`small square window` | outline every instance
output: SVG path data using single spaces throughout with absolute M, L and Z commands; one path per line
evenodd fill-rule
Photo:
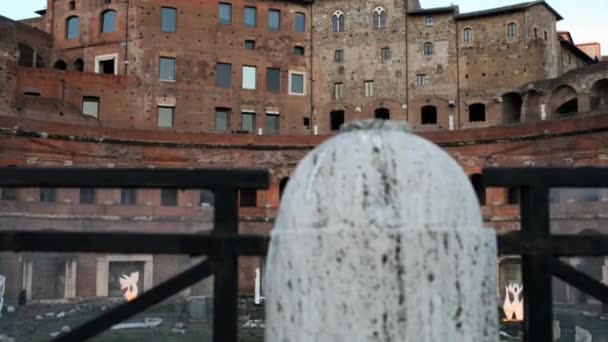
M 257 75 L 257 68 L 253 66 L 243 66 L 242 71 L 242 89 L 250 90 L 254 90 L 256 89 L 257 81 L 256 83 Z
M 280 69 L 278 68 L 268 68 L 267 71 L 267 90 L 270 91 L 275 92 L 279 92 L 280 90 Z
M 271 135 L 275 135 L 279 134 L 280 126 L 280 118 L 278 114 L 276 113 L 266 113 L 265 122 L 265 134 Z
M 178 202 L 178 193 L 177 189 L 161 189 L 161 206 L 177 206 Z
M 268 29 L 271 31 L 279 31 L 280 29 L 281 22 L 280 15 L 280 11 L 278 10 L 272 10 L 272 9 L 268 11 Z
M 56 189 L 54 188 L 40 188 L 40 202 L 50 203 L 56 201 Z
M 5 187 L 0 189 L 1 192 L 0 197 L 1 200 L 16 200 L 17 198 L 17 193 L 16 188 L 12 187 Z
M 250 27 L 253 28 L 257 26 L 257 11 L 256 7 L 252 7 L 246 6 L 244 12 L 244 23 L 246 27 Z
M 245 40 L 244 45 L 245 49 L 250 50 L 255 50 L 256 43 L 255 40 Z
M 337 62 L 342 62 L 344 59 L 344 51 L 342 50 L 335 50 L 334 57 L 334 61 Z
M 434 25 L 434 18 L 430 16 L 429 16 L 425 18 L 425 26 L 428 27 L 433 27 Z
M 295 15 L 295 20 L 294 18 L 295 24 L 295 32 L 305 32 L 305 15 L 306 14 L 297 12 Z
M 136 189 L 130 188 L 124 188 L 126 189 L 121 189 L 121 199 L 120 204 L 123 205 L 135 205 L 136 203 L 137 192 Z
M 374 95 L 374 81 L 365 81 L 364 84 L 364 96 L 367 97 L 373 97 Z
M 343 94 L 344 84 L 340 82 L 336 83 L 334 83 L 334 99 L 336 100 L 340 100 L 343 98 Z
M 163 32 L 172 33 L 176 32 L 176 20 L 177 12 L 176 8 L 166 7 L 161 7 L 161 31 Z
M 216 108 L 215 121 L 215 127 L 216 131 L 219 131 L 224 132 L 228 131 L 230 126 L 229 123 L 230 110 L 226 108 Z
M 381 61 L 386 61 L 390 59 L 391 57 L 390 48 L 386 47 L 385 48 L 381 48 Z
M 174 107 L 169 107 L 159 106 L 158 109 L 158 127 L 161 128 L 171 128 L 173 127 L 174 117 Z
M 251 112 L 242 112 L 241 115 L 241 130 L 250 133 L 254 133 L 255 131 L 255 113 Z
M 295 46 L 294 49 L 294 55 L 300 56 L 304 56 L 305 52 L 305 51 L 304 47 L 300 46 Z
M 230 88 L 231 86 L 231 77 L 232 75 L 231 64 L 223 63 L 219 63 L 217 64 L 216 73 L 216 85 L 220 87 L 226 88 Z
M 159 79 L 163 81 L 175 81 L 176 77 L 176 63 L 175 58 L 165 57 L 160 57 L 160 75 Z
M 289 79 L 289 93 L 292 95 L 304 95 L 305 93 L 305 84 L 304 73 L 290 72 Z
M 69 1 L 69 10 L 75 10 L 76 8 L 76 1 Z
M 91 116 L 95 118 L 98 118 L 99 114 L 99 101 L 100 101 L 99 97 L 94 97 L 86 96 L 84 97 L 83 98 L 82 107 L 82 111 L 83 115 Z
M 232 5 L 228 3 L 219 3 L 218 12 L 218 21 L 220 24 L 229 25 L 231 24 L 231 17 Z
M 94 188 L 80 188 L 80 204 L 95 204 L 96 192 Z

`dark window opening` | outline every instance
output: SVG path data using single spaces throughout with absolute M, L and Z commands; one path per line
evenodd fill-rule
M 559 117 L 564 117 L 571 116 L 577 113 L 578 111 L 578 100 L 579 99 L 575 98 L 573 99 L 568 101 L 559 106 L 555 112 Z
M 516 187 L 512 187 L 514 188 L 508 188 L 507 195 L 507 204 L 512 205 L 514 205 L 519 204 L 520 200 L 520 189 Z
M 304 47 L 300 46 L 295 46 L 294 49 L 294 55 L 300 56 L 304 56 L 305 52 L 305 51 Z
M 470 177 L 470 180 L 480 205 L 485 205 L 486 203 L 486 193 L 485 186 L 483 182 L 483 176 L 480 174 L 475 174 Z
M 303 120 L 303 125 L 309 127 L 311 124 L 311 119 L 308 117 L 304 117 Z
M 40 202 L 51 203 L 56 201 L 56 189 L 54 188 L 41 188 L 40 191 L 40 196 L 39 198 Z
M 115 74 L 115 59 L 110 59 L 106 60 L 103 60 L 98 62 L 98 66 L 99 73 L 104 74 Z
M 29 92 L 24 92 L 24 95 L 27 96 L 39 97 L 42 95 L 38 92 L 37 92 L 27 91 Z
M 255 40 L 245 40 L 244 45 L 245 49 L 250 50 L 255 50 L 256 43 Z
M 591 89 L 590 95 L 591 97 L 591 110 L 596 111 L 608 112 L 608 79 L 602 79 L 594 84 Z
M 469 122 L 484 122 L 486 119 L 486 107 L 485 105 L 480 103 L 476 103 L 469 106 Z
M 227 132 L 230 126 L 229 123 L 230 109 L 224 108 L 216 108 L 215 123 L 215 127 L 216 131 Z
M 80 204 L 93 204 L 95 203 L 96 193 L 94 188 L 81 188 L 80 191 Z
M 59 60 L 60 61 L 56 61 L 53 67 L 54 69 L 61 70 L 66 70 L 67 68 L 67 63 L 65 61 Z
M 176 189 L 161 189 L 161 206 L 177 206 L 178 200 L 178 190 Z
M 278 68 L 268 68 L 267 71 L 267 90 L 270 91 L 275 92 L 279 92 L 280 90 L 280 69 Z
M 379 108 L 375 110 L 374 115 L 375 119 L 382 120 L 389 120 L 390 118 L 390 111 L 386 108 Z
M 19 66 L 34 67 L 35 65 L 35 59 L 36 55 L 33 49 L 30 47 L 24 44 L 18 43 L 19 56 L 18 63 Z
M 79 58 L 74 63 L 74 69 L 77 71 L 83 72 L 84 70 L 84 62 L 83 60 Z
M 255 131 L 255 113 L 251 112 L 242 112 L 241 115 L 241 130 L 248 133 L 254 133 Z
M 523 100 L 520 94 L 514 93 L 509 93 L 502 96 L 502 107 L 503 119 L 505 123 L 515 123 L 521 121 L 521 116 Z
M 435 106 L 429 105 L 430 106 L 425 106 L 421 108 L 421 124 L 424 125 L 428 125 L 437 124 L 437 109 Z
M 254 189 L 240 189 L 239 194 L 240 192 L 240 207 L 257 207 L 257 191 Z
M 136 189 L 128 188 L 130 189 L 121 189 L 121 197 L 120 204 L 123 205 L 135 205 L 136 203 L 136 197 L 137 193 Z
M 0 188 L 0 199 L 3 200 L 16 200 L 17 198 L 17 193 L 16 188 L 12 187 L 3 187 L 5 188 Z
M 433 46 L 433 44 L 429 42 L 428 42 L 424 44 L 423 49 L 423 53 L 426 57 L 427 56 L 433 55 L 434 51 Z
M 343 110 L 335 110 L 337 111 L 332 111 L 330 114 L 330 127 L 332 131 L 336 131 L 340 129 L 340 127 L 344 124 L 345 120 L 345 111 Z
M 274 113 L 266 113 L 265 122 L 265 134 L 271 135 L 275 135 L 279 134 L 280 128 L 280 118 L 278 114 Z
M 76 8 L 76 1 L 72 0 L 73 1 L 69 1 L 69 10 L 75 10 Z
M 215 199 L 213 191 L 208 189 L 201 189 L 200 192 L 199 203 L 200 201 L 200 206 L 205 207 L 214 207 Z
M 289 181 L 289 177 L 284 177 L 286 178 L 282 178 L 279 184 L 279 198 L 281 199 L 283 195 L 285 189 Z
M 216 69 L 216 85 L 220 87 L 226 88 L 230 88 L 231 86 L 231 77 L 232 75 L 231 64 L 223 63 L 218 63 Z

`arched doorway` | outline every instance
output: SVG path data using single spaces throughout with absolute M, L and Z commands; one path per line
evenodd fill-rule
M 480 174 L 474 174 L 470 176 L 470 180 L 477 197 L 480 205 L 484 205 L 486 204 L 486 200 L 485 187 L 483 181 L 483 176 Z
M 592 87 L 590 92 L 591 102 L 591 111 L 608 111 L 608 79 L 603 79 L 594 83 Z
M 426 105 L 428 106 L 423 106 L 421 109 L 421 124 L 424 125 L 432 125 L 437 124 L 437 109 L 436 107 L 431 105 Z
M 502 95 L 502 114 L 504 123 L 517 123 L 521 121 L 521 113 L 523 100 L 520 94 L 512 92 Z
M 61 70 L 65 70 L 67 69 L 67 65 L 65 61 L 61 60 L 57 60 L 59 61 L 56 61 L 53 67 L 54 69 Z
M 568 85 L 562 85 L 555 90 L 552 95 L 551 99 L 551 103 L 553 110 L 554 115 L 557 117 L 565 117 L 575 115 L 578 111 L 578 95 L 575 89 Z
M 375 119 L 380 120 L 389 120 L 390 118 L 390 110 L 386 108 L 377 108 L 374 113 L 374 115 Z
M 469 107 L 469 122 L 485 122 L 486 118 L 486 108 L 485 104 L 481 103 L 474 103 L 476 104 L 471 104 Z
M 74 70 L 77 71 L 83 72 L 84 70 L 84 62 L 83 60 L 79 58 L 74 63 Z
M 540 99 L 541 97 L 538 91 L 532 89 L 527 92 L 526 111 L 525 109 L 526 116 L 526 120 L 541 120 L 541 103 Z

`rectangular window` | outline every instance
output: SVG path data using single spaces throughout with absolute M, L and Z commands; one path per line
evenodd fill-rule
M 214 200 L 215 200 L 213 191 L 209 189 L 201 189 L 200 192 L 199 200 L 201 208 L 202 207 L 214 207 Z
M 164 32 L 172 33 L 176 32 L 176 20 L 177 12 L 176 8 L 166 7 L 161 7 L 161 31 Z
M 1 192 L 0 197 L 1 200 L 15 200 L 17 199 L 16 188 L 12 187 L 6 187 L 0 189 Z
M 229 25 L 231 24 L 231 16 L 232 8 L 231 4 L 227 3 L 219 3 L 218 12 L 218 20 L 220 24 Z
M 344 59 L 344 51 L 342 50 L 335 50 L 334 59 L 335 62 L 342 62 Z
M 305 93 L 305 85 L 304 74 L 302 73 L 294 72 L 290 72 L 289 77 L 289 94 L 294 95 L 304 95 Z
M 98 118 L 99 114 L 99 101 L 100 101 L 99 97 L 84 96 L 83 98 L 82 105 L 82 111 L 83 115 L 91 116 L 95 118 Z
M 230 127 L 229 122 L 229 118 L 230 110 L 226 108 L 216 108 L 215 123 L 215 127 L 216 131 L 220 131 L 224 132 L 228 131 L 229 127 Z
M 97 63 L 96 66 L 96 71 L 97 73 L 106 74 L 117 74 L 117 65 L 116 58 L 114 57 L 105 57 L 101 56 L 96 58 Z
M 382 61 L 386 61 L 390 59 L 391 57 L 390 48 L 382 48 L 381 51 L 381 59 Z
M 129 188 L 127 189 L 121 189 L 121 199 L 120 204 L 123 205 L 135 205 L 136 203 L 136 193 L 137 195 L 136 189 Z
M 255 131 L 255 113 L 251 112 L 242 112 L 241 115 L 241 130 L 250 133 L 254 133 Z
M 158 109 L 158 127 L 161 128 L 171 128 L 173 127 L 174 115 L 174 107 L 169 107 L 159 106 Z
M 423 74 L 418 74 L 420 75 L 416 75 L 416 86 L 425 86 L 427 83 L 428 85 L 428 79 L 427 75 Z
M 256 207 L 257 205 L 257 191 L 254 189 L 241 189 L 239 190 L 240 196 L 240 207 Z
M 370 97 L 374 96 L 374 81 L 365 81 L 364 84 L 364 96 L 366 97 Z
M 177 189 L 161 189 L 161 206 L 177 206 L 178 200 L 178 193 Z
M 242 89 L 251 90 L 255 90 L 256 88 L 256 84 L 257 68 L 253 66 L 243 66 L 242 71 Z
M 40 188 L 40 202 L 50 203 L 56 201 L 56 189 L 54 188 Z
M 223 63 L 218 63 L 216 69 L 216 85 L 220 87 L 226 88 L 230 88 L 231 86 L 231 77 L 232 75 L 231 64 Z
M 176 72 L 176 63 L 175 58 L 165 57 L 160 57 L 160 75 L 159 79 L 165 81 L 175 81 L 176 77 L 175 78 Z
M 275 135 L 279 134 L 280 128 L 280 118 L 278 114 L 279 113 L 266 113 L 265 122 L 265 134 L 271 135 Z
M 343 83 L 339 82 L 338 83 L 334 83 L 334 99 L 339 100 L 341 100 L 343 97 Z
M 295 46 L 294 49 L 294 55 L 300 56 L 304 56 L 305 52 L 305 51 L 304 47 L 300 46 Z
M 280 90 L 280 69 L 278 68 L 268 68 L 267 71 L 267 90 L 270 91 L 275 92 L 279 92 Z
M 304 13 L 297 12 L 295 15 L 295 20 L 294 18 L 295 23 L 294 24 L 295 28 L 295 32 L 305 32 L 305 17 Z
M 254 7 L 245 7 L 244 14 L 244 23 L 246 27 L 252 27 L 252 28 L 257 26 L 257 9 Z
M 244 45 L 245 49 L 250 50 L 255 50 L 255 40 L 245 40 Z
M 69 1 L 69 9 L 71 10 L 75 10 L 76 8 L 76 1 L 72 0 L 73 1 Z
M 268 11 L 268 27 L 270 31 L 279 31 L 280 29 L 280 11 L 278 10 L 272 10 L 272 9 Z
M 94 188 L 80 188 L 80 204 L 93 204 L 95 203 L 96 193 Z

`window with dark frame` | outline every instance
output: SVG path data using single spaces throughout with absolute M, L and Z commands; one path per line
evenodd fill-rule
M 168 33 L 176 33 L 176 23 L 177 9 L 170 7 L 161 7 L 161 31 Z
M 72 0 L 73 1 L 69 1 L 69 10 L 75 10 L 76 8 L 76 1 Z
M 437 124 L 437 109 L 436 107 L 431 105 L 426 105 L 428 106 L 423 106 L 421 109 L 421 124 L 424 125 L 433 125 Z
M 244 9 L 244 23 L 246 27 L 255 28 L 257 25 L 257 11 L 256 7 L 248 6 L 247 5 Z
M 290 76 L 290 94 L 297 95 L 304 95 L 304 75 L 300 73 L 291 73 Z
M 169 57 L 160 57 L 159 68 L 159 79 L 163 81 L 176 81 L 176 62 L 175 58 Z
M 330 127 L 332 131 L 338 131 L 345 121 L 345 111 L 343 110 L 335 110 L 330 112 Z
M 99 105 L 100 99 L 99 97 L 85 96 L 84 95 L 82 102 L 82 111 L 83 115 L 92 116 L 90 117 L 98 118 L 99 116 Z
M 73 39 L 77 39 L 79 36 L 79 17 L 75 16 L 72 16 L 66 19 L 66 39 L 70 40 Z
M 278 113 L 266 113 L 265 120 L 265 128 L 264 133 L 268 135 L 278 135 L 280 130 L 280 117 Z
M 158 106 L 158 127 L 161 128 L 173 128 L 174 120 L 174 113 L 175 109 L 174 107 L 162 106 Z
M 255 50 L 256 44 L 255 40 L 245 40 L 244 45 L 245 49 L 250 50 Z
M 104 33 L 110 33 L 115 31 L 116 15 L 116 11 L 112 10 L 107 10 L 102 13 L 102 17 L 101 32 Z
M 171 188 L 169 189 L 161 189 L 161 206 L 177 206 L 178 204 L 178 190 L 176 189 Z
M 267 90 L 273 92 L 279 92 L 280 90 L 280 77 L 281 79 L 280 73 L 280 69 L 278 68 L 267 68 L 267 78 L 266 76 L 267 84 Z
M 305 54 L 305 50 L 303 46 L 294 46 L 294 55 L 299 56 L 304 56 Z
M 341 11 L 337 11 L 333 14 L 332 19 L 332 31 L 335 32 L 344 32 L 345 28 L 345 16 L 343 12 Z
M 344 59 L 344 51 L 342 50 L 335 50 L 334 57 L 334 61 L 337 62 L 342 62 Z
M 4 188 L 0 188 L 0 199 L 3 200 L 16 200 L 17 198 L 17 193 L 16 188 L 12 187 L 2 187 Z
M 137 190 L 133 188 L 123 188 L 122 190 L 121 188 L 121 193 L 120 204 L 123 205 L 136 205 L 137 197 Z
M 297 32 L 305 32 L 305 14 L 300 12 L 296 12 L 295 14 L 294 23 L 294 31 Z
M 49 203 L 56 202 L 56 188 L 43 187 L 45 188 L 40 188 L 40 196 L 39 198 L 40 202 Z
M 471 104 L 469 107 L 469 122 L 484 122 L 486 119 L 486 107 L 484 104 L 480 103 L 474 103 L 476 104 Z
M 80 188 L 79 195 L 79 203 L 82 204 L 94 204 L 95 202 L 96 196 L 96 192 L 94 188 Z
M 199 199 L 199 203 L 201 207 L 214 207 L 215 201 L 215 199 L 213 191 L 209 189 L 201 189 L 200 192 Z
M 220 87 L 226 88 L 230 88 L 232 86 L 231 82 L 232 74 L 232 65 L 227 63 L 217 63 L 216 70 L 216 85 Z
M 254 133 L 255 131 L 255 114 L 256 113 L 252 112 L 245 111 L 241 113 L 241 130 L 250 133 Z
M 386 47 L 382 48 L 381 49 L 381 61 L 386 61 L 390 59 L 391 57 L 390 48 Z
M 428 78 L 426 74 L 417 74 L 416 77 L 416 86 L 424 86 L 428 84 Z
M 268 11 L 268 29 L 271 31 L 280 31 L 281 21 L 281 15 L 279 10 L 275 10 L 271 9 L 269 10 Z
M 426 42 L 423 47 L 423 55 L 428 56 L 429 56 L 433 55 L 434 51 L 433 50 L 433 44 L 430 42 Z
M 230 124 L 229 125 L 230 119 L 230 109 L 226 108 L 216 108 L 215 117 L 215 130 L 218 131 L 222 132 L 226 132 L 229 130 Z
M 221 24 L 226 25 L 230 25 L 232 21 L 232 5 L 229 3 L 219 3 L 218 8 L 218 22 Z

